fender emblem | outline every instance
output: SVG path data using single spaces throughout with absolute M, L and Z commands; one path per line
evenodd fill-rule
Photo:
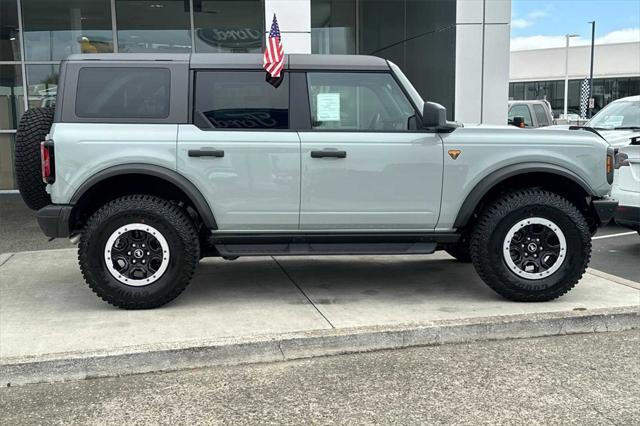
M 455 149 L 447 150 L 450 157 L 454 160 L 455 160 L 460 156 L 461 152 L 461 150 Z

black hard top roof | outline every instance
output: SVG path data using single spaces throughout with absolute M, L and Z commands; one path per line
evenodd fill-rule
M 98 61 L 121 62 L 133 61 L 137 62 L 148 61 L 155 61 L 188 62 L 191 68 L 198 69 L 210 68 L 225 69 L 261 69 L 263 62 L 263 54 L 225 53 L 196 53 L 192 54 L 168 53 L 109 53 L 105 54 L 74 54 L 66 58 L 67 61 Z M 360 55 L 325 55 L 303 54 L 287 54 L 285 58 L 285 69 L 296 70 L 312 69 L 317 70 L 389 70 L 387 61 L 379 57 Z

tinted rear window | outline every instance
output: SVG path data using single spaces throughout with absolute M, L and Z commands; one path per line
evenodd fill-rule
M 201 71 L 196 73 L 195 94 L 195 106 L 194 123 L 199 127 L 204 128 L 287 129 L 289 124 L 289 97 L 288 74 L 285 73 L 281 80 L 274 82 L 269 79 L 264 71 L 236 71 L 232 72 L 220 71 Z
M 85 67 L 80 70 L 79 74 L 75 108 L 76 116 L 86 118 L 168 118 L 170 107 L 170 71 L 165 68 L 143 68 L 113 67 L 97 68 Z

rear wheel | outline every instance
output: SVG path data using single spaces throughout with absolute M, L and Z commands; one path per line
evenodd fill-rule
M 561 196 L 547 191 L 530 189 L 510 193 L 499 199 L 483 212 L 472 233 L 471 242 L 471 255 L 474 266 L 483 281 L 502 296 L 515 301 L 547 301 L 557 298 L 573 288 L 582 276 L 590 259 L 591 243 L 589 228 L 585 219 L 575 206 Z
M 46 185 L 42 179 L 40 151 L 40 143 L 45 140 L 53 122 L 54 108 L 33 108 L 26 111 L 22 116 L 16 133 L 15 150 L 15 169 L 17 186 L 26 205 L 34 211 L 51 204 L 50 195 L 45 191 Z
M 176 298 L 188 285 L 200 257 L 198 234 L 186 210 L 170 202 L 153 196 L 134 195 L 119 198 L 108 203 L 91 216 L 85 228 L 79 244 L 79 260 L 82 273 L 91 289 L 107 302 L 120 308 L 141 309 L 158 307 Z

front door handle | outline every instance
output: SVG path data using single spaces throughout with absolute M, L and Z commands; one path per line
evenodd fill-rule
M 222 150 L 208 149 L 196 149 L 192 150 L 188 150 L 188 156 L 191 157 L 224 157 L 224 151 Z
M 311 157 L 314 158 L 346 158 L 347 154 L 346 151 L 324 149 L 326 150 L 312 151 L 311 152 Z

